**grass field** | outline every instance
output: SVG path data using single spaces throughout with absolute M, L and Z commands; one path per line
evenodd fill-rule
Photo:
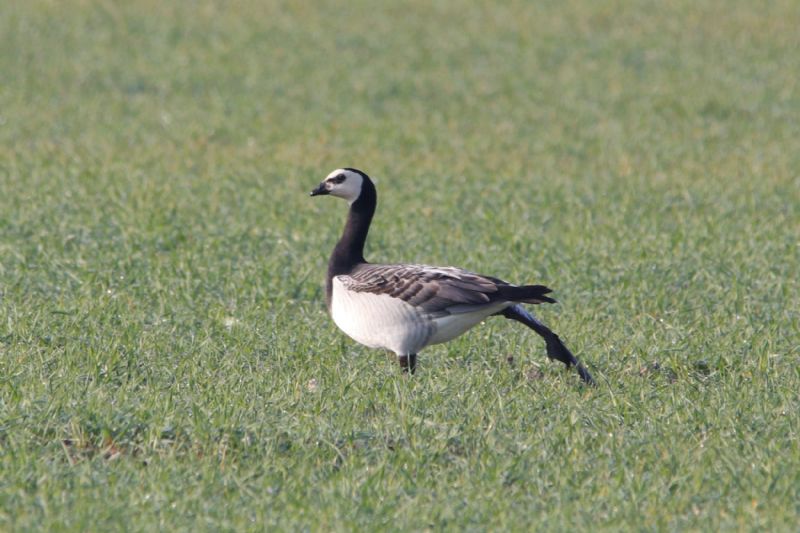
M 745 1 L 484 3 L 416 1 L 381 7 L 376 3 L 23 1 L 0 2 L 0 530 L 108 531 L 327 530 L 799 530 L 800 511 L 800 11 L 793 0 L 758 3 Z M 338 332 L 324 310 L 323 272 L 345 216 L 345 203 L 306 196 L 330 169 L 356 165 L 375 177 L 381 199 L 367 258 L 455 265 L 514 281 L 549 284 L 561 304 L 537 310 L 592 370 L 601 385 L 592 391 L 545 356 L 542 341 L 520 325 L 494 319 L 455 341 L 423 352 L 416 377 L 403 377 L 388 356 L 359 346 Z

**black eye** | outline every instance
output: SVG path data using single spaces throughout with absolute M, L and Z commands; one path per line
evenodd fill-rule
M 340 174 L 336 176 L 330 180 L 335 184 L 340 184 L 344 182 L 346 178 L 345 174 Z

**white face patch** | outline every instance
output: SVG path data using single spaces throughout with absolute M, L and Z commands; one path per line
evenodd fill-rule
M 363 179 L 361 175 L 353 171 L 342 169 L 337 169 L 330 173 L 323 182 L 330 195 L 346 199 L 350 205 L 357 200 L 361 193 Z M 344 180 L 340 181 L 343 175 Z

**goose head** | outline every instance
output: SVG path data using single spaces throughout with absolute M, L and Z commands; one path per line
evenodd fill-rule
M 309 196 L 330 195 L 345 199 L 352 205 L 361 195 L 364 183 L 369 180 L 368 176 L 361 171 L 353 168 L 341 168 L 333 171 L 312 191 Z

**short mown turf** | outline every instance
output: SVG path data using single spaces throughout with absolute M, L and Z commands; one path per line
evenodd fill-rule
M 108 531 L 331 530 L 797 530 L 800 523 L 800 417 L 800 13 L 795 2 L 651 2 L 599 1 L 480 3 L 446 1 L 385 5 L 368 2 L 10 1 L 0 3 L 0 530 Z M 373 175 L 381 197 L 367 252 L 372 260 L 454 265 L 516 282 L 547 284 L 561 303 L 534 309 L 591 368 L 600 385 L 591 391 L 545 355 L 542 340 L 518 324 L 494 318 L 454 342 L 422 352 L 416 377 L 404 377 L 387 355 L 356 345 L 336 329 L 324 310 L 323 277 L 327 255 L 338 237 L 347 204 L 306 195 L 330 170 L 353 165 Z

